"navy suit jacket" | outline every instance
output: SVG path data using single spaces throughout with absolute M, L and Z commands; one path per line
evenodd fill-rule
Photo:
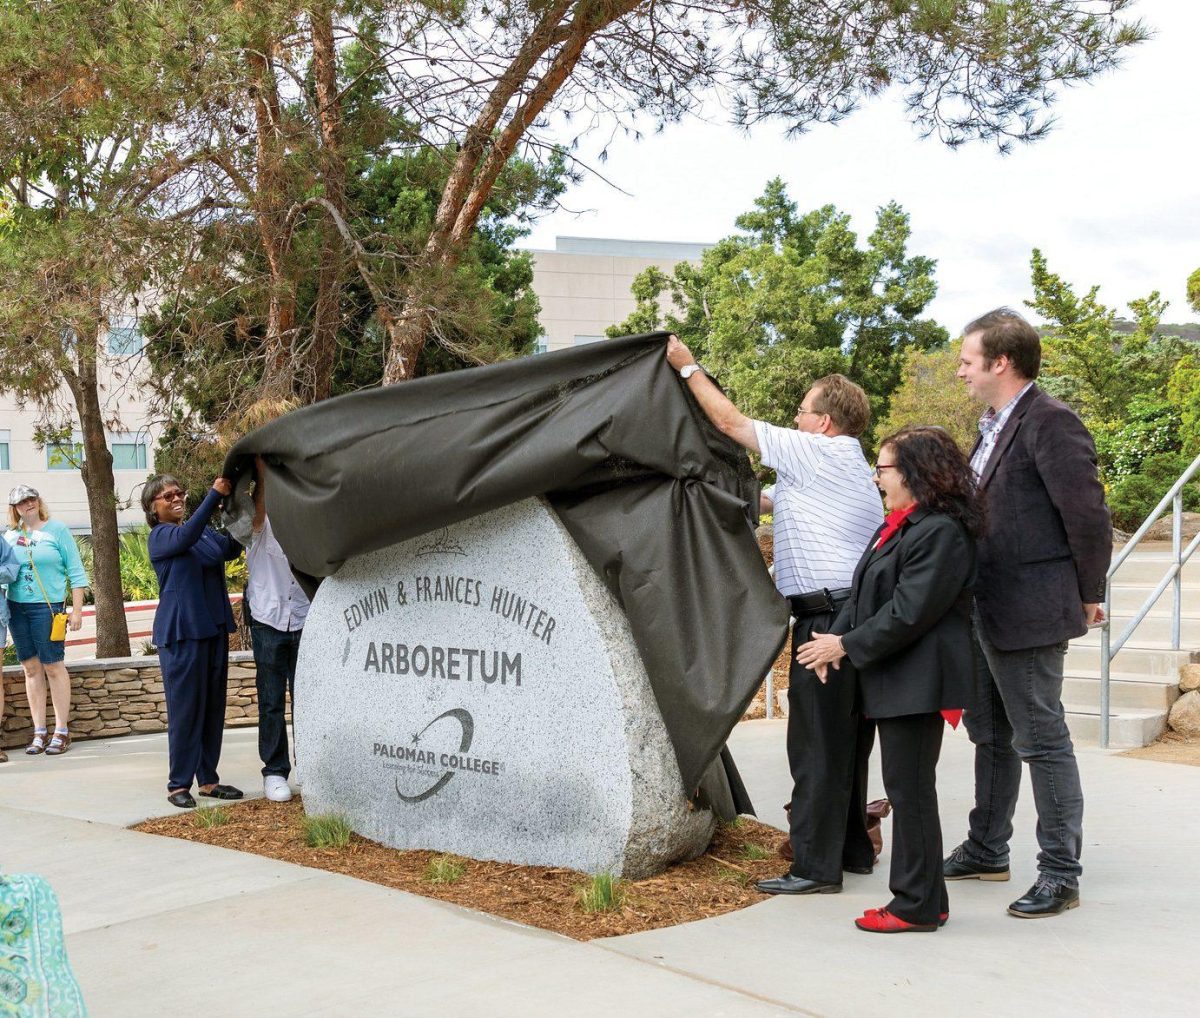
M 222 496 L 213 488 L 192 516 L 182 525 L 160 523 L 152 528 L 149 537 L 150 557 L 159 582 L 160 596 L 153 627 L 153 639 L 156 646 L 168 646 L 182 640 L 199 640 L 236 630 L 229 602 L 224 573 L 224 562 L 238 557 L 242 550 L 241 545 L 228 536 L 209 529 L 207 525 Z

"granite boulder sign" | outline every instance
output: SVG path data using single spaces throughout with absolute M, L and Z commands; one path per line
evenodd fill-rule
M 624 614 L 553 513 L 541 499 L 529 499 L 348 561 L 320 586 L 306 623 L 296 676 L 296 745 L 308 813 L 341 813 L 358 833 L 395 848 L 439 850 L 475 858 L 641 877 L 704 851 L 716 822 L 710 810 L 693 808 L 686 799 L 676 758 Z

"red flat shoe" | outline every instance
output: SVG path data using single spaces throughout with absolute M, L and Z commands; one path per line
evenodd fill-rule
M 855 920 L 855 924 L 861 931 L 877 933 L 930 932 L 936 932 L 940 924 L 918 924 L 910 923 L 894 915 L 885 908 L 869 910 L 861 917 Z
M 949 912 L 941 912 L 939 915 L 938 924 L 939 928 L 945 926 L 949 917 Z M 864 915 L 876 914 L 887 910 L 878 908 L 877 908 L 865 910 Z

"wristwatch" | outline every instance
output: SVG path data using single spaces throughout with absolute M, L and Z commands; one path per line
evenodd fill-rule
M 692 363 L 681 368 L 679 372 L 681 378 L 686 381 L 694 374 L 697 372 L 702 372 L 705 370 L 697 363 Z

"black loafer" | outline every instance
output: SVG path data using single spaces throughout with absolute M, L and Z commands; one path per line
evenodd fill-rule
M 817 881 L 786 874 L 780 877 L 761 880 L 756 882 L 756 887 L 760 892 L 773 895 L 778 894 L 798 895 L 818 893 L 826 894 L 839 893 L 844 889 L 842 883 Z
M 1043 878 L 1037 881 L 1026 894 L 1010 905 L 1007 910 L 1010 915 L 1021 918 L 1041 918 L 1059 915 L 1068 910 L 1077 907 L 1080 903 L 1079 888 Z
M 873 866 L 859 866 L 843 865 L 843 872 L 859 875 L 871 875 L 873 872 Z
M 196 807 L 196 801 L 188 790 L 180 790 L 168 795 L 167 801 L 174 806 L 181 808 L 192 808 Z
M 243 798 L 243 792 L 235 787 L 227 785 L 218 784 L 208 791 L 200 790 L 199 795 L 203 797 L 213 798 L 223 800 L 235 800 Z
M 967 857 L 962 847 L 958 846 L 945 860 L 943 865 L 944 879 L 951 880 L 978 879 L 984 881 L 1006 882 L 1010 879 L 1009 865 L 993 865 L 976 862 Z

